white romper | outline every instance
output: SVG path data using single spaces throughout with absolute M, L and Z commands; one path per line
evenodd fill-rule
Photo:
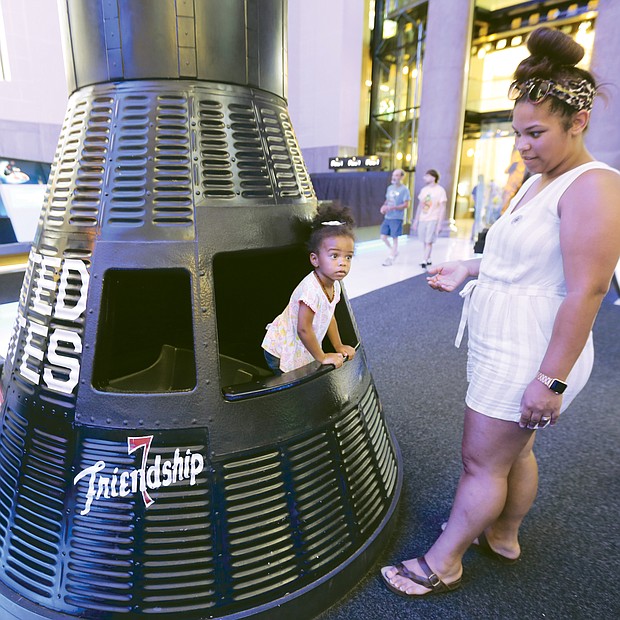
M 600 162 L 590 162 L 566 172 L 544 188 L 526 204 L 514 211 L 516 205 L 540 175 L 535 175 L 526 181 L 512 200 L 507 210 L 490 229 L 487 235 L 478 279 L 468 282 L 460 294 L 465 300 L 457 342 L 458 347 L 466 322 L 468 327 L 468 357 L 467 372 L 469 385 L 465 403 L 472 409 L 482 414 L 503 420 L 518 421 L 520 417 L 520 402 L 525 389 L 535 376 L 546 351 L 558 309 L 567 293 L 560 247 L 560 220 L 557 209 L 559 199 L 572 182 L 585 171 L 595 169 L 616 170 Z M 587 383 L 593 364 L 592 333 L 566 381 L 569 386 L 563 395 L 562 412 Z

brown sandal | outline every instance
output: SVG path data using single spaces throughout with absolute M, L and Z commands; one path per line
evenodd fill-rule
M 510 558 L 496 551 L 491 547 L 483 531 L 477 538 L 478 542 L 471 543 L 476 548 L 485 555 L 494 559 L 505 565 L 513 565 L 521 559 L 520 555 L 515 558 Z M 447 524 L 445 521 L 441 526 L 442 533 L 444 531 Z
M 414 598 L 453 591 L 459 588 L 462 582 L 462 577 L 449 584 L 443 582 L 430 568 L 423 555 L 417 559 L 420 566 L 425 573 L 424 577 L 412 573 L 402 562 L 398 563 L 393 566 L 397 571 L 397 574 L 405 578 L 430 590 L 430 592 L 420 595 L 412 594 L 408 594 L 394 586 L 386 576 L 382 568 L 381 572 L 383 581 L 388 589 L 399 596 L 406 598 Z
M 483 531 L 478 537 L 478 543 L 473 545 L 476 547 L 484 554 L 506 565 L 510 565 L 514 564 L 520 560 L 520 556 L 514 558 L 510 558 L 494 550 L 490 545 Z

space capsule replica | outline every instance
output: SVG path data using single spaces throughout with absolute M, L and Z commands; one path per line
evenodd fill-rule
M 19 302 L 19 309 L 1 380 L 0 483 L 0 616 L 7 619 L 124 618 L 312 618 L 341 596 L 369 569 L 388 536 L 402 484 L 399 451 L 386 424 L 346 295 L 335 310 L 343 341 L 358 345 L 358 355 L 338 369 L 313 364 L 276 378 L 267 371 L 260 346 L 266 325 L 286 304 L 292 289 L 311 270 L 301 231 L 318 206 L 286 108 L 286 0 L 60 0 L 70 97 Z

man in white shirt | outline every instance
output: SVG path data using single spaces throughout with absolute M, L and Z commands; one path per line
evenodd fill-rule
M 412 225 L 413 231 L 417 231 L 418 237 L 424 245 L 424 258 L 420 266 L 425 268 L 432 263 L 431 259 L 432 247 L 439 233 L 442 222 L 445 216 L 447 200 L 447 196 L 444 188 L 438 184 L 439 174 L 435 169 L 429 169 L 423 177 L 425 184 L 418 196 L 419 204 Z

